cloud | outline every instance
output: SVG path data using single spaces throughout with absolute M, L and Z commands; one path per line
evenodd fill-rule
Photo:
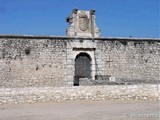
M 0 6 L 0 14 L 6 14 L 7 12 L 7 11 L 6 7 Z

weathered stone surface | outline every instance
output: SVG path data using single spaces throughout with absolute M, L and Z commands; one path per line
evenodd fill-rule
M 45 102 L 53 101 L 54 102 L 60 102 L 70 100 L 132 100 L 155 101 L 159 101 L 160 92 L 157 90 L 160 89 L 157 85 L 150 85 L 148 84 L 143 86 L 139 85 L 135 85 L 132 87 L 125 87 L 124 85 L 112 86 L 104 85 L 106 86 L 89 86 L 69 87 L 37 87 L 19 88 L 15 89 L 11 88 L 7 88 L 7 91 L 5 91 L 2 93 L 0 93 L 0 104 L 9 104 L 26 103 Z M 26 91 L 28 91 L 26 95 L 22 93 Z M 24 91 L 22 92 L 16 92 L 18 91 Z M 138 91 L 142 91 L 141 93 Z M 147 91 L 145 90 L 148 89 Z M 114 87 L 114 91 L 113 89 Z
M 67 36 L 76 36 L 81 37 L 79 36 L 84 37 L 98 37 L 100 36 L 100 32 L 99 28 L 97 28 L 95 20 L 95 10 L 86 11 L 82 10 L 74 9 L 70 16 L 67 18 L 67 22 L 69 22 L 69 28 L 67 30 Z
M 62 40 L 43 39 L 39 39 L 15 38 L 0 38 L 0 45 L 1 43 L 0 52 L 0 87 L 27 87 L 32 86 L 30 87 L 45 86 L 62 86 L 65 84 L 64 79 L 65 75 L 66 47 L 66 41 Z M 27 53 L 26 51 L 27 48 Z
M 5 103 L 41 102 L 52 101 L 58 101 L 86 99 L 96 100 L 103 99 L 139 100 L 159 100 L 160 87 L 159 83 L 160 79 L 160 39 L 149 39 L 103 38 L 77 38 L 65 37 L 21 36 L 0 36 L 0 104 Z M 74 65 L 76 56 L 82 52 L 87 53 L 91 58 L 91 80 L 100 85 L 103 85 L 100 82 L 104 80 L 108 81 L 108 77 L 115 77 L 115 81 L 110 81 L 110 83 L 124 83 L 124 85 L 116 86 L 111 85 L 97 86 L 91 86 L 73 87 L 75 67 Z M 133 83 L 135 84 L 127 85 L 129 83 Z M 94 80 L 96 76 L 97 80 Z M 143 84 L 145 83 L 151 83 L 149 84 Z

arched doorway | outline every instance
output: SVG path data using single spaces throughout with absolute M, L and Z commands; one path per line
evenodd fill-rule
M 77 55 L 75 59 L 75 71 L 74 82 L 74 86 L 79 86 L 79 79 L 82 78 L 86 78 L 90 79 L 91 77 L 91 59 L 90 55 L 89 55 L 86 53 L 81 53 Z

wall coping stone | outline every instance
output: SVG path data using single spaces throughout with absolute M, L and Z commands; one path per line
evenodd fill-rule
M 70 40 L 72 39 L 77 40 L 81 40 L 79 39 L 88 40 L 104 40 L 102 41 L 106 40 L 108 41 L 113 40 L 111 41 L 119 40 L 134 41 L 151 41 L 160 42 L 160 38 L 138 38 L 122 37 L 99 37 L 101 38 L 93 37 L 77 37 L 61 36 L 42 36 L 26 35 L 0 35 L 0 38 L 16 38 L 31 39 L 55 39 Z

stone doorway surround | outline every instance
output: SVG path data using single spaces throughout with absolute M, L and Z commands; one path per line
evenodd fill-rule
M 83 40 L 83 42 L 80 38 L 80 40 L 76 39 L 77 40 L 73 39 L 75 40 L 71 40 L 67 42 L 67 49 L 66 66 L 67 66 L 66 69 L 66 78 L 65 80 L 67 84 L 67 86 L 73 86 L 74 82 L 75 65 L 75 60 L 77 55 L 81 53 L 85 53 L 89 55 L 91 58 L 91 80 L 95 80 L 96 70 L 95 63 L 95 59 L 96 43 L 94 41 L 90 40 Z

